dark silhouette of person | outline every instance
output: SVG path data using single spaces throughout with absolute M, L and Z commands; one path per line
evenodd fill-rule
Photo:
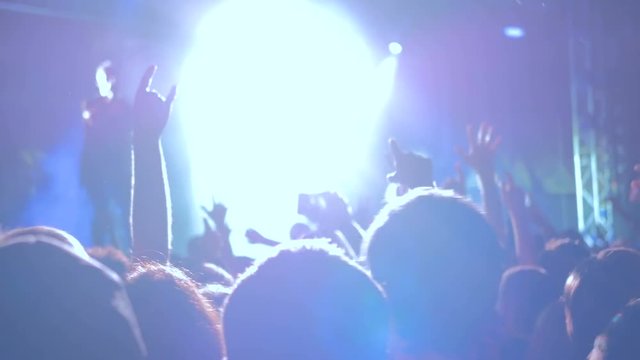
M 111 63 L 107 61 L 99 66 L 96 72 L 96 82 L 100 96 L 87 102 L 83 113 L 85 133 L 85 138 L 81 164 L 81 181 L 85 188 L 93 206 L 94 212 L 92 227 L 92 235 L 94 246 L 113 246 L 120 249 L 129 249 L 129 224 L 131 191 L 131 153 L 132 121 L 131 106 L 125 101 L 118 97 L 115 70 Z

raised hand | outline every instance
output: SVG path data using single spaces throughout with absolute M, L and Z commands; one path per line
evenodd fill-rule
M 145 256 L 160 262 L 165 262 L 169 260 L 171 245 L 171 211 L 170 198 L 163 153 L 160 142 L 160 136 L 167 123 L 171 110 L 171 106 L 176 94 L 176 86 L 172 87 L 166 99 L 150 89 L 151 83 L 156 70 L 156 66 L 152 66 L 147 69 L 140 82 L 133 106 L 134 126 L 133 148 L 134 156 L 132 211 L 133 255 L 137 257 Z
M 202 253 L 198 256 L 202 256 L 206 261 L 210 261 L 216 263 L 221 263 L 221 259 L 224 257 L 225 251 L 224 247 L 225 247 L 224 241 L 218 232 L 214 230 L 207 218 L 203 218 L 204 232 L 197 241 L 199 241 L 199 249 Z
M 389 144 L 394 160 L 395 172 L 388 175 L 387 177 L 390 182 L 399 184 L 408 187 L 409 189 L 424 186 L 433 186 L 432 161 L 430 159 L 412 152 L 403 152 L 399 147 L 395 140 L 390 139 Z
M 493 127 L 483 122 L 477 130 L 472 126 L 467 126 L 468 149 L 466 152 L 458 149 L 459 154 L 465 163 L 476 171 L 481 186 L 486 218 L 496 231 L 502 245 L 506 248 L 506 233 L 503 220 L 502 211 L 502 203 L 500 197 L 500 191 L 496 182 L 494 168 L 496 150 L 501 140 L 493 134 Z
M 134 123 L 134 133 L 137 138 L 142 137 L 148 139 L 159 139 L 162 132 L 168 121 L 171 110 L 171 107 L 176 95 L 176 86 L 174 85 L 170 90 L 166 98 L 163 97 L 154 90 L 150 90 L 153 78 L 158 66 L 150 66 L 145 72 L 140 82 L 135 98 L 133 108 L 135 122 Z
M 527 208 L 527 194 L 519 187 L 514 182 L 511 176 L 507 175 L 502 184 L 502 197 L 510 217 L 513 230 L 515 246 L 515 257 L 519 264 L 526 265 L 535 264 L 539 249 L 531 230 L 530 214 Z
M 500 137 L 494 135 L 493 127 L 486 123 L 481 123 L 477 130 L 472 126 L 467 127 L 468 150 L 465 152 L 459 149 L 458 153 L 467 165 L 471 167 L 480 174 L 492 173 L 494 169 L 495 155 L 497 149 L 501 141 Z
M 210 210 L 203 206 L 201 208 L 206 215 L 205 222 L 205 233 L 210 232 L 214 235 L 210 238 L 214 240 L 217 259 L 216 263 L 223 264 L 228 264 L 232 261 L 233 255 L 230 239 L 230 229 L 225 222 L 226 220 L 227 208 L 222 204 L 214 201 L 211 210 Z M 209 224 L 209 220 L 214 222 L 215 228 L 215 232 Z
M 325 208 L 321 215 L 321 217 L 318 221 L 320 226 L 325 230 L 334 231 L 339 230 L 347 224 L 351 223 L 352 220 L 349 206 L 345 200 L 338 193 L 332 192 L 326 192 L 321 194 L 325 202 Z
M 527 195 L 520 187 L 516 186 L 510 174 L 506 174 L 506 176 L 502 183 L 501 191 L 504 204 L 506 208 L 509 213 L 517 213 L 524 216 L 526 212 Z
M 226 219 L 227 208 L 221 203 L 217 203 L 214 199 L 212 206 L 210 210 L 203 206 L 200 207 L 206 215 L 213 221 L 217 228 L 220 228 L 224 226 Z

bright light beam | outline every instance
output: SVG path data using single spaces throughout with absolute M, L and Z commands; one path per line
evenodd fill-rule
M 297 194 L 335 190 L 355 197 L 357 188 L 364 185 L 362 170 L 369 165 L 370 144 L 375 135 L 380 115 L 391 93 L 397 60 L 391 56 L 377 66 L 364 40 L 344 16 L 306 0 L 229 0 L 216 6 L 201 22 L 193 50 L 183 66 L 180 83 L 181 99 L 180 110 L 191 162 L 193 194 L 196 204 L 209 204 L 213 196 L 230 207 L 228 219 L 234 235 L 234 251 L 251 256 L 253 251 L 240 241 L 247 227 L 252 227 L 269 237 L 285 239 L 296 213 Z
M 504 27 L 503 32 L 505 36 L 510 38 L 517 39 L 523 38 L 526 34 L 524 29 L 522 27 L 516 26 L 508 26 Z

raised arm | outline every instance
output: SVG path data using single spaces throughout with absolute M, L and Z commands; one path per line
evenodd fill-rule
M 354 249 L 360 249 L 363 236 L 363 231 L 359 225 L 353 220 L 350 207 L 343 197 L 335 192 L 324 192 L 313 196 L 319 198 L 308 205 L 299 204 L 299 213 L 305 216 L 311 221 L 318 225 L 317 234 L 323 237 L 329 238 L 337 245 L 343 249 L 348 256 L 355 259 L 358 255 Z
M 211 240 L 215 239 L 214 247 L 216 251 L 218 259 L 217 260 L 218 264 L 227 268 L 234 262 L 234 256 L 231 245 L 230 238 L 231 230 L 227 224 L 226 221 L 227 208 L 221 203 L 219 203 L 214 200 L 211 210 L 210 210 L 203 206 L 201 208 L 207 216 L 209 220 L 213 222 L 215 226 L 215 232 L 209 234 Z
M 165 167 L 160 138 L 161 134 L 167 123 L 177 88 L 173 86 L 166 98 L 149 89 L 157 67 L 153 66 L 148 68 L 141 80 L 134 102 L 134 109 L 133 164 L 132 229 L 133 253 L 134 257 L 145 257 L 161 262 L 168 262 L 171 246 L 171 207 Z
M 507 176 L 502 185 L 502 195 L 506 209 L 509 215 L 514 237 L 515 258 L 518 264 L 523 265 L 534 265 L 537 261 L 537 256 L 540 250 L 533 235 L 530 218 L 530 212 L 526 205 L 526 194 L 522 189 L 515 185 L 511 177 Z
M 462 157 L 466 164 L 476 171 L 482 191 L 484 209 L 487 219 L 497 232 L 502 246 L 506 248 L 506 237 L 505 226 L 503 220 L 503 213 L 499 187 L 496 181 L 495 166 L 495 152 L 500 142 L 500 138 L 493 135 L 493 128 L 489 125 L 484 123 L 479 126 L 477 132 L 473 126 L 467 127 L 468 148 L 467 152 L 459 151 L 460 156 Z

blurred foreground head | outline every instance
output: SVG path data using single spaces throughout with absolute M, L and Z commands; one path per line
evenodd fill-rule
M 167 359 L 186 359 L 221 360 L 225 356 L 219 317 L 213 308 L 200 293 L 194 281 L 182 271 L 175 267 L 152 262 L 137 264 L 128 276 L 127 287 L 134 308 L 137 315 L 144 340 L 147 347 L 150 360 Z
M 537 319 L 544 309 L 558 298 L 552 290 L 550 280 L 545 270 L 536 266 L 516 266 L 506 270 L 502 276 L 500 285 L 497 308 L 502 320 L 508 335 L 515 337 L 527 339 L 532 335 Z
M 224 312 L 224 329 L 229 360 L 251 359 L 386 359 L 389 331 L 389 320 L 385 300 L 381 291 L 362 269 L 334 249 L 307 243 L 285 248 L 248 271 L 238 283 L 228 299 Z
M 128 298 L 119 279 L 113 272 L 89 257 L 83 249 L 74 247 L 78 242 L 67 234 L 51 228 L 29 228 L 12 231 L 0 237 L 0 319 L 0 359 L 143 359 L 144 349 L 136 319 Z
M 447 192 L 420 188 L 413 190 L 382 210 L 370 228 L 362 253 L 366 255 L 374 278 L 382 285 L 388 297 L 397 334 L 406 346 L 401 351 L 418 356 L 426 354 L 465 356 L 470 352 L 483 332 L 483 327 L 495 317 L 494 309 L 502 270 L 502 253 L 493 230 L 479 211 L 469 202 Z
M 542 267 L 546 270 L 551 282 L 551 286 L 558 296 L 562 295 L 567 278 L 573 269 L 580 263 L 590 256 L 590 251 L 584 242 L 579 239 L 562 238 L 550 240 L 545 246 L 545 248 L 540 257 L 539 262 Z
M 614 317 L 607 328 L 605 332 L 598 337 L 595 342 L 594 347 L 590 355 L 589 360 L 635 360 L 640 358 L 640 299 L 635 299 L 623 308 L 621 312 Z
M 564 293 L 567 330 L 571 338 L 575 359 L 585 359 L 592 347 L 596 336 L 603 331 L 613 316 L 623 308 L 630 300 L 640 297 L 640 252 L 630 249 L 619 248 L 604 250 L 581 264 L 573 271 L 567 280 Z

